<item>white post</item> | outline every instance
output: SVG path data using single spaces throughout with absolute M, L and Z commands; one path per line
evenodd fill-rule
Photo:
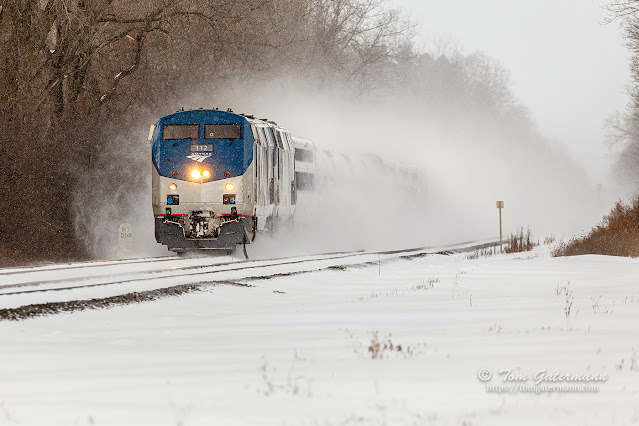
M 118 257 L 127 257 L 133 254 L 134 245 L 133 247 L 132 226 L 130 223 L 122 223 L 119 227 L 118 233 L 119 247 L 117 254 Z

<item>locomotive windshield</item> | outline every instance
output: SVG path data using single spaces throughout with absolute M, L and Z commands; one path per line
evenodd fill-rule
M 294 159 L 297 161 L 304 162 L 313 162 L 313 152 L 309 150 L 301 149 L 297 148 L 299 149 L 295 149 L 294 155 Z
M 199 125 L 195 124 L 179 125 L 173 125 L 165 124 L 163 127 L 163 140 L 170 140 L 193 139 L 199 139 Z
M 204 128 L 205 134 L 205 139 L 242 139 L 242 124 L 205 124 Z

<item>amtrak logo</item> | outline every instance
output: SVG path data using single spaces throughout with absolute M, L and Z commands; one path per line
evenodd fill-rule
M 212 154 L 210 153 L 199 153 L 195 154 L 192 154 L 186 157 L 190 159 L 201 163 L 206 159 L 212 156 Z

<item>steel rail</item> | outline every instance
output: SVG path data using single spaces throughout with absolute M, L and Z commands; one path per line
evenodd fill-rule
M 413 253 L 419 253 L 424 255 L 441 253 L 443 251 L 427 252 L 427 250 L 451 248 L 455 248 L 454 252 L 465 252 L 495 245 L 499 242 L 492 241 L 479 244 L 472 242 L 443 246 L 367 252 L 363 251 L 343 252 L 272 259 L 217 263 L 168 268 L 157 270 L 133 272 L 127 272 L 116 274 L 106 274 L 89 277 L 81 277 L 30 282 L 12 284 L 0 287 L 0 291 L 5 289 L 29 287 L 43 287 L 39 288 L 0 293 L 0 297 L 24 294 L 81 289 L 162 279 L 204 275 L 274 267 L 351 258 L 359 256 L 391 256 L 404 257 Z M 48 285 L 117 277 L 118 276 L 131 276 L 130 278 L 113 281 L 58 287 L 48 287 Z M 464 244 L 475 244 L 464 248 Z M 303 272 L 309 272 L 319 269 L 311 269 Z

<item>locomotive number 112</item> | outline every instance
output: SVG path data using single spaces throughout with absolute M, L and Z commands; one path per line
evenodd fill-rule
M 212 144 L 191 144 L 190 147 L 190 152 L 213 152 L 214 150 L 214 145 Z

